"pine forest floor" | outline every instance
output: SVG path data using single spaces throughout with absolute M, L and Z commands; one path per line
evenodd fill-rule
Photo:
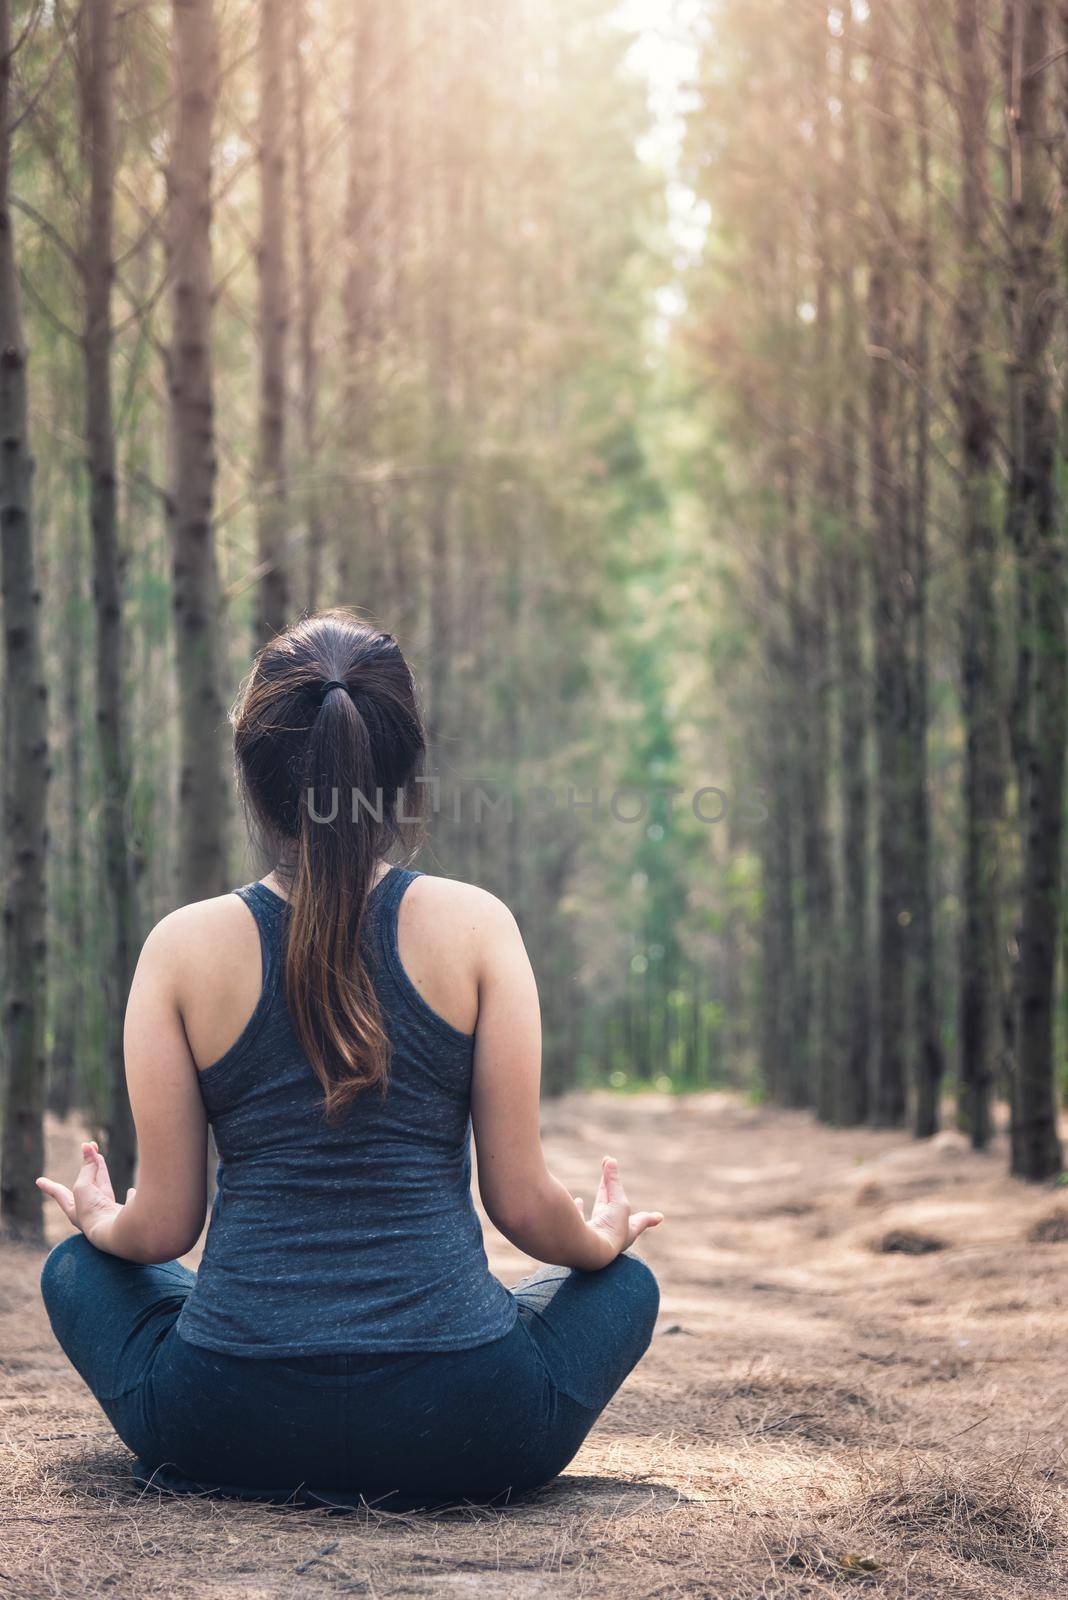
M 955 1131 L 918 1146 L 901 1133 L 821 1130 L 806 1115 L 759 1108 L 724 1093 L 682 1098 L 583 1094 L 546 1105 L 546 1141 L 557 1172 L 586 1199 L 602 1152 L 617 1154 L 635 1204 L 662 1206 L 669 1218 L 646 1248 L 664 1294 L 655 1342 L 564 1477 L 528 1501 L 505 1509 L 350 1516 L 138 1493 L 128 1476 L 129 1457 L 53 1341 L 37 1291 L 41 1251 L 6 1246 L 0 1260 L 0 1594 L 23 1600 L 105 1595 L 117 1600 L 448 1596 L 743 1600 L 866 1593 L 891 1600 L 1054 1600 L 1068 1594 L 1065 1494 L 1068 1434 L 1068 1193 L 1011 1182 L 1003 1137 L 989 1154 L 974 1155 Z M 72 1170 L 78 1128 L 51 1128 L 49 1171 Z M 493 1267 L 510 1282 L 527 1262 L 488 1230 Z

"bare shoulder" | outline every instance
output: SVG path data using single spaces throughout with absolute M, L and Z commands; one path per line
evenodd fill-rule
M 237 895 L 230 893 L 178 907 L 162 918 L 147 936 L 143 951 L 143 960 L 154 964 L 163 963 L 176 978 L 191 972 L 217 971 L 219 962 L 231 962 L 242 954 L 245 946 L 252 950 L 259 945 L 259 935 L 253 918 Z
M 228 894 L 182 906 L 163 918 L 147 937 L 138 970 L 142 980 L 161 1001 L 169 1001 L 179 1014 L 195 1064 L 199 1070 L 219 1059 L 240 1034 L 259 999 L 262 983 L 262 961 L 259 932 L 254 918 L 238 895 Z
M 222 895 L 184 905 L 165 915 L 150 932 L 149 939 L 155 942 L 171 944 L 190 943 L 215 931 L 230 931 L 252 921 L 245 905 L 236 894 L 227 893 Z
M 411 884 L 402 903 L 402 913 L 410 927 L 430 929 L 432 925 L 454 940 L 461 941 L 470 952 L 480 950 L 487 941 L 509 936 L 519 937 L 514 915 L 503 901 L 477 885 L 447 878 L 421 874 Z
M 475 884 L 421 874 L 410 886 L 401 903 L 399 934 L 404 962 L 420 976 L 416 979 L 434 1005 L 453 1021 L 458 1014 L 466 1019 L 456 1025 L 469 1032 L 477 1015 L 477 994 L 505 966 L 526 962 L 520 931 L 510 910 L 500 899 Z M 454 996 L 470 993 L 470 1004 L 461 1001 L 456 1013 Z

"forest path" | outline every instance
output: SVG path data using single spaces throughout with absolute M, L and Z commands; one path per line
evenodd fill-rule
M 41 1253 L 8 1247 L 0 1260 L 0 1593 L 24 1599 L 106 1594 L 118 1600 L 357 1595 L 371 1597 L 476 1594 L 483 1600 L 625 1596 L 630 1600 L 840 1595 L 851 1587 L 896 1600 L 1052 1600 L 1068 1591 L 1064 1498 L 1068 1408 L 1068 1302 L 1063 1289 L 1068 1250 L 1068 1197 L 1010 1182 L 1003 1145 L 978 1157 L 952 1132 L 920 1147 L 901 1134 L 821 1130 L 803 1115 L 752 1107 L 731 1095 L 620 1098 L 593 1093 L 546 1106 L 546 1141 L 558 1173 L 588 1200 L 601 1153 L 618 1154 L 634 1204 L 662 1206 L 669 1218 L 646 1248 L 663 1288 L 662 1310 L 653 1346 L 566 1474 L 530 1502 L 499 1512 L 470 1509 L 433 1515 L 342 1516 L 136 1494 L 127 1475 L 128 1457 L 53 1342 L 36 1290 Z M 72 1165 L 76 1129 L 53 1129 L 50 1171 Z M 527 1263 L 491 1236 L 492 1264 L 510 1282 Z M 894 1231 L 900 1245 L 941 1244 L 923 1255 L 877 1248 Z M 1030 1242 L 1031 1229 L 1044 1221 L 1051 1240 Z

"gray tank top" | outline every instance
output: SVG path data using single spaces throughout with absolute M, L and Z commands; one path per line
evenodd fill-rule
M 260 882 L 237 890 L 259 926 L 263 960 L 262 994 L 241 1036 L 219 1060 L 199 1074 L 200 1089 L 219 1152 L 218 1185 L 198 1280 L 177 1321 L 178 1332 L 191 1343 L 232 1354 L 259 1357 L 452 1350 L 472 1347 L 507 1335 L 518 1315 L 514 1298 L 489 1271 L 471 1192 L 470 1114 L 473 1038 L 456 1030 L 426 1004 L 401 964 L 397 944 L 397 907 L 416 873 L 395 867 L 372 890 L 364 918 L 364 946 L 392 1048 L 388 1091 L 361 1094 L 335 1127 L 325 1122 L 322 1089 L 292 1030 L 281 981 L 288 904 Z

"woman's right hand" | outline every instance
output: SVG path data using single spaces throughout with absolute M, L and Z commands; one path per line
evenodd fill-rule
M 71 1188 L 43 1176 L 36 1178 L 37 1187 L 56 1201 L 70 1222 L 84 1233 L 87 1239 L 99 1248 L 107 1248 L 103 1241 L 116 1216 L 124 1209 L 115 1197 L 106 1162 L 96 1141 L 82 1142 L 82 1166 Z M 127 1201 L 135 1192 L 131 1188 Z
M 603 1266 L 631 1246 L 645 1229 L 657 1226 L 664 1220 L 662 1212 L 632 1212 L 620 1178 L 618 1162 L 613 1157 L 605 1156 L 602 1162 L 600 1183 L 592 1211 L 587 1224 L 609 1248 Z M 580 1212 L 584 1214 L 584 1202 L 576 1196 L 576 1204 Z

